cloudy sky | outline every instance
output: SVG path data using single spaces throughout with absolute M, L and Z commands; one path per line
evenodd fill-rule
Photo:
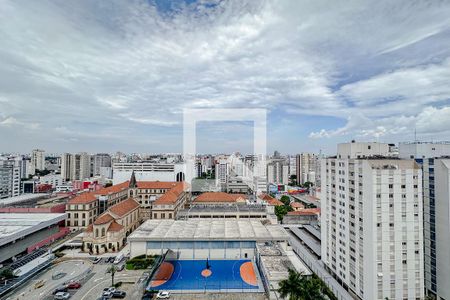
M 2 0 L 0 7 L 0 152 L 14 151 L 27 152 L 36 147 L 43 148 L 50 152 L 74 151 L 182 152 L 182 114 L 184 108 L 266 108 L 268 112 L 268 150 L 289 153 L 311 151 L 333 153 L 336 143 L 353 139 L 393 142 L 413 140 L 415 129 L 420 140 L 450 140 L 450 1 L 399 0 L 395 1 L 319 1 L 315 0 L 231 1 L 138 1 L 38 0 L 34 1 Z M 250 151 L 253 133 L 251 122 L 199 123 L 197 147 L 202 152 Z

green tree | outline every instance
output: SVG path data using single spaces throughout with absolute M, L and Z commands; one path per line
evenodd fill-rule
M 275 214 L 277 217 L 280 222 L 283 218 L 288 212 L 293 210 L 291 206 L 287 205 L 278 205 L 280 206 L 275 206 Z
M 0 277 L 7 279 L 10 279 L 15 277 L 13 272 L 14 271 L 9 268 L 5 268 L 0 271 Z
M 314 184 L 311 182 L 308 181 L 304 183 L 303 186 L 303 187 L 308 189 L 312 187 Z
M 290 269 L 288 278 L 279 282 L 279 292 L 281 297 L 286 298 L 290 300 L 324 300 L 328 298 L 331 299 L 335 299 L 335 296 L 331 293 L 330 295 L 328 289 L 321 279 L 314 275 L 312 276 L 303 276 L 302 274 Z
M 280 201 L 284 203 L 284 205 L 290 205 L 290 197 L 285 195 L 283 195 L 280 199 Z
M 301 274 L 290 269 L 289 270 L 289 274 L 288 278 L 283 280 L 279 282 L 279 286 L 278 293 L 279 291 L 281 297 L 283 298 L 287 298 L 290 300 L 300 300 L 302 296 L 302 287 L 304 279 L 303 278 L 302 274 Z

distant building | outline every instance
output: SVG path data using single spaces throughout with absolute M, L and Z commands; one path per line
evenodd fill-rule
M 268 183 L 277 184 L 281 184 L 285 185 L 289 184 L 289 163 L 284 159 L 273 159 L 267 163 L 267 179 Z
M 33 176 L 36 172 L 36 170 L 41 170 L 41 171 L 45 170 L 45 151 L 43 150 L 38 149 L 34 149 L 31 154 L 31 165 L 30 172 Z
M 298 184 L 303 184 L 307 182 L 311 182 L 315 185 L 316 177 L 316 173 L 318 161 L 318 157 L 312 153 L 301 153 L 296 156 L 296 176 Z
M 64 153 L 61 157 L 61 175 L 64 181 L 72 181 L 89 179 L 91 176 L 91 156 L 84 152 L 76 154 Z
M 101 168 L 108 167 L 110 168 L 111 166 L 111 157 L 109 154 L 103 153 L 98 153 L 93 156 L 93 175 L 96 176 L 101 175 Z
M 19 196 L 21 192 L 21 188 L 20 184 L 21 180 L 20 173 L 20 168 L 11 163 L 5 162 L 0 161 L 0 199 L 12 197 Z
M 229 176 L 227 179 L 226 189 L 227 193 L 233 193 L 248 194 L 250 190 L 249 185 L 245 182 L 244 182 L 243 178 L 239 176 Z
M 113 184 L 117 184 L 129 180 L 133 171 L 134 171 L 136 179 L 139 181 L 164 181 L 179 182 L 183 181 L 190 182 L 195 176 L 195 170 L 192 170 L 192 174 L 187 174 L 183 163 L 165 163 L 143 162 L 133 162 L 127 163 L 121 162 L 113 164 Z
M 227 179 L 230 173 L 230 166 L 227 160 L 223 159 L 220 159 L 215 165 L 215 173 L 216 185 L 219 186 L 225 187 L 226 183 L 227 183 Z

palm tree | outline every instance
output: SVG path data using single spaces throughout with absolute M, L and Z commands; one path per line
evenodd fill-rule
M 291 269 L 289 269 L 289 274 L 288 278 L 279 282 L 279 288 L 278 290 L 282 298 L 289 298 L 289 300 L 300 300 L 301 294 L 301 289 L 303 278 L 302 274 L 298 273 Z
M 113 263 L 107 270 L 108 273 L 111 273 L 111 278 L 112 282 L 111 285 L 113 288 L 114 284 L 114 276 L 117 271 L 117 268 Z
M 282 298 L 287 298 L 290 300 L 324 300 L 326 299 L 323 292 L 323 283 L 318 277 L 314 276 L 308 277 L 289 268 L 289 274 L 288 278 L 279 282 L 279 288 L 278 290 Z

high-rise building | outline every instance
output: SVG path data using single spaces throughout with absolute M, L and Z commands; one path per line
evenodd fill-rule
M 267 163 L 267 181 L 272 184 L 281 184 L 285 185 L 289 184 L 289 163 L 284 159 L 272 159 L 271 161 Z
M 216 162 L 215 167 L 215 176 L 216 184 L 217 186 L 221 185 L 221 186 L 225 187 L 229 173 L 229 166 L 230 168 L 228 161 L 225 159 L 221 159 Z
M 64 153 L 61 157 L 61 176 L 63 179 L 63 181 L 70 181 L 71 179 L 72 174 L 71 165 L 71 160 L 72 154 L 68 153 Z
M 101 167 L 111 167 L 111 157 L 109 154 L 103 153 L 98 153 L 93 156 L 93 175 L 96 176 L 101 175 Z
M 33 176 L 36 172 L 36 170 L 45 170 L 45 150 L 35 149 L 32 151 L 31 158 L 31 166 L 30 171 Z
M 296 156 L 296 173 L 297 181 L 299 184 L 303 184 L 307 182 L 311 182 L 315 184 L 315 178 L 316 166 L 318 162 L 318 159 L 316 155 L 312 153 L 301 153 Z
M 2 161 L 0 165 L 0 199 L 17 196 L 21 195 L 20 194 L 20 183 L 21 179 L 20 174 L 20 168 L 16 166 L 8 161 Z
M 322 259 L 327 269 L 346 287 L 362 299 L 423 299 L 424 295 L 423 220 L 422 187 L 422 170 L 415 160 L 391 159 L 389 150 L 382 145 L 374 152 L 373 143 L 354 143 L 357 145 L 340 145 L 337 157 L 322 159 L 321 224 L 321 237 Z
M 83 180 L 87 179 L 91 177 L 91 156 L 83 151 L 82 153 L 76 154 L 64 153 L 61 157 L 61 176 L 64 181 L 68 181 Z
M 436 270 L 436 289 L 432 291 L 437 299 L 450 299 L 450 252 L 449 248 L 450 242 L 450 158 L 444 159 L 437 159 L 434 161 L 435 187 L 435 216 L 430 215 L 430 219 L 432 222 L 434 216 L 434 226 L 435 231 L 430 230 L 430 237 L 426 236 L 426 247 L 433 245 L 436 251 L 430 253 L 435 254 Z M 426 262 L 425 267 L 427 271 L 429 262 Z M 433 260 L 433 255 L 429 261 Z M 435 241 L 433 241 L 433 237 L 435 237 Z
M 415 141 L 417 142 L 399 143 L 399 157 L 415 159 L 422 167 L 423 173 L 423 194 L 424 216 L 424 251 L 425 273 L 425 287 L 428 295 L 433 295 L 438 299 L 450 299 L 450 287 L 445 279 L 449 279 L 449 268 L 444 267 L 449 265 L 450 254 L 448 250 L 448 243 L 450 234 L 448 205 L 450 200 L 448 194 L 449 185 L 448 176 L 446 172 L 447 159 L 438 159 L 441 157 L 446 158 L 450 157 L 450 142 L 427 142 Z M 443 192 L 447 190 L 447 195 Z

